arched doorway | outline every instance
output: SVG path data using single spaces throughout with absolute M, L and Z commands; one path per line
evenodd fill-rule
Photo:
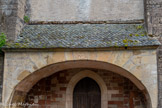
M 57 73 L 58 75 L 58 81 L 59 79 L 61 84 L 62 83 L 66 83 L 66 86 L 63 84 L 61 88 L 60 89 L 60 84 L 56 90 L 61 90 L 61 94 L 63 90 L 65 95 L 55 94 L 53 96 L 59 99 L 56 99 L 56 104 L 56 106 L 62 107 L 62 103 L 57 104 L 57 100 L 60 100 L 60 97 L 62 97 L 64 104 L 65 108 L 73 108 L 73 91 L 75 87 L 76 84 L 82 79 L 86 77 L 93 78 L 91 79 L 95 80 L 100 87 L 101 91 L 101 108 L 107 108 L 108 104 L 114 104 L 118 104 L 110 100 L 110 102 L 108 103 L 111 94 L 106 94 L 109 93 L 115 93 L 110 89 L 112 88 L 106 87 L 110 84 L 106 84 L 108 75 L 110 77 L 113 75 L 117 76 L 117 74 L 122 76 L 124 79 L 124 77 L 131 81 L 136 85 L 133 86 L 137 86 L 138 89 L 145 95 L 147 102 L 147 108 L 151 108 L 151 101 L 148 93 L 147 90 L 143 84 L 135 77 L 130 73 L 122 68 L 119 67 L 114 65 L 102 62 L 94 61 L 86 61 L 82 60 L 84 61 L 78 61 L 64 62 L 47 66 L 35 72 L 30 75 L 25 79 L 18 84 L 15 89 L 11 98 L 10 103 L 16 103 L 23 102 L 25 98 L 29 96 L 30 97 L 32 97 L 32 101 L 33 101 L 33 97 L 35 98 L 35 93 L 34 96 L 32 96 L 30 96 L 30 93 L 33 94 L 33 90 L 37 92 L 35 92 L 37 94 L 38 87 L 43 83 L 39 80 L 46 81 L 43 79 L 49 77 L 53 74 L 55 77 Z M 70 77 L 70 80 L 68 76 L 68 82 L 67 80 L 63 80 L 59 77 L 63 75 L 58 73 L 65 70 L 65 72 L 70 69 L 74 71 L 71 72 L 79 72 L 75 70 L 72 69 L 78 69 L 85 70 L 83 71 L 85 72 L 81 71 L 75 75 Z M 96 69 L 99 70 L 111 71 L 112 73 L 110 76 L 108 73 L 106 78 L 105 73 L 107 73 L 108 72 L 103 73 L 98 71 L 95 72 L 99 74 L 92 73 L 94 72 L 85 71 L 86 70 L 86 69 L 95 71 Z M 116 95 L 112 94 L 115 99 L 118 95 L 120 99 L 120 94 L 119 96 L 117 91 Z M 44 105 L 44 103 L 48 103 L 47 100 L 43 100 L 43 104 L 41 100 L 39 101 Z M 40 86 L 40 90 L 44 90 L 43 92 L 47 93 L 46 89 L 42 89 Z M 68 75 L 64 73 L 63 77 L 64 76 L 73 75 L 68 73 L 67 71 Z M 36 96 L 37 102 L 40 106 L 39 102 L 38 98 L 40 97 Z M 122 85 L 123 89 L 128 88 L 123 86 Z M 123 91 L 123 93 L 128 93 L 127 91 Z M 113 87 L 113 89 L 117 89 L 116 87 Z M 55 84 L 51 86 L 50 87 L 54 86 L 55 88 Z M 55 101 L 55 98 L 51 101 Z M 128 95 L 127 98 L 130 94 L 126 94 Z M 116 82 L 116 79 L 112 79 L 115 80 Z M 121 85 L 120 87 L 118 89 L 120 89 Z M 117 84 L 120 85 L 122 84 Z
M 73 96 L 73 108 L 101 108 L 101 91 L 99 86 L 95 81 L 90 78 L 87 77 L 83 79 L 78 82 L 74 89 Z
M 41 80 L 31 88 L 31 89 L 27 94 L 25 98 L 25 102 L 23 103 L 28 103 L 33 106 L 29 106 L 28 108 L 32 107 L 51 108 L 109 108 L 107 107 L 116 108 L 146 108 L 147 101 L 144 95 L 143 91 L 139 90 L 130 80 L 112 72 L 104 70 L 92 69 L 68 69 L 70 70 L 65 70 L 54 74 Z

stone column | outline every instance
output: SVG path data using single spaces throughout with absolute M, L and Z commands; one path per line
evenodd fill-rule
M 147 15 L 148 31 L 149 35 L 159 39 L 159 40 L 162 44 L 162 0 L 147 0 L 146 4 L 147 14 Z M 159 75 L 158 79 L 159 93 L 158 95 L 159 99 L 159 103 L 158 108 L 162 108 L 162 47 L 161 45 L 157 51 L 157 55 L 158 67 L 158 77 Z
M 24 23 L 23 18 L 25 13 L 26 7 L 26 0 L 1 0 L 0 3 L 0 32 L 4 32 L 7 36 L 7 40 L 11 41 L 15 40 L 20 31 L 23 26 Z

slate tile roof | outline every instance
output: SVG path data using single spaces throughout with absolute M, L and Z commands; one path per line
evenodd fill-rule
M 149 46 L 153 46 L 160 45 L 159 41 L 148 36 L 143 25 L 144 24 L 55 24 L 51 25 L 26 25 L 21 32 L 17 39 L 14 43 L 7 43 L 5 47 L 6 48 L 99 48 L 118 47 L 132 47 Z

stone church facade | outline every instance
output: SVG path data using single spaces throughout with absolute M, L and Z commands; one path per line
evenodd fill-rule
M 7 36 L 7 41 L 6 45 L 2 47 L 3 53 L 0 54 L 0 88 L 1 108 L 21 108 L 25 107 L 34 108 L 162 108 L 162 58 L 161 54 L 162 52 L 160 44 L 162 33 L 162 0 L 0 0 L 0 32 L 4 32 Z M 24 21 L 24 16 L 30 18 L 30 22 Z

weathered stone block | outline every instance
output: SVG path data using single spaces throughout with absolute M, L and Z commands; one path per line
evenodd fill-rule
M 23 16 L 25 15 L 25 10 L 26 0 L 14 0 L 10 1 L 12 0 L 7 1 L 5 0 L 1 0 L 0 6 L 1 12 L 0 11 L 1 15 L 0 17 L 1 21 L 1 29 L 0 31 L 6 33 L 7 37 L 8 40 L 11 41 L 15 40 L 20 31 L 23 26 L 19 27 L 17 27 L 17 25 L 22 24 L 24 23 L 22 22 L 18 22 L 19 18 L 22 20 L 23 20 Z

